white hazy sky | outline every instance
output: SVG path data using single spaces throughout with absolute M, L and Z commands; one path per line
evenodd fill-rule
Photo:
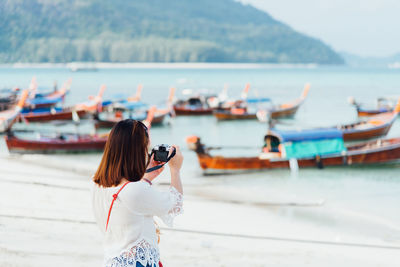
M 400 52 L 400 0 L 241 0 L 242 2 L 251 4 L 267 12 L 276 19 L 287 24 L 298 31 L 319 39 L 323 41 L 339 52 L 345 51 L 363 56 L 388 56 Z

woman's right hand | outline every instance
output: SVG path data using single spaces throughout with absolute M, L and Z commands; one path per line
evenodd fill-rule
M 176 152 L 175 156 L 169 161 L 169 166 L 172 172 L 173 171 L 178 171 L 181 169 L 183 161 L 183 156 L 179 147 L 180 146 L 174 145 L 171 146 L 174 147 Z

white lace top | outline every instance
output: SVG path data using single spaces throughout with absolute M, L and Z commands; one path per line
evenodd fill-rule
M 182 212 L 183 196 L 174 187 L 170 187 L 169 191 L 165 192 L 158 191 L 145 181 L 130 182 L 122 189 L 113 205 L 109 221 L 108 228 L 106 232 L 106 225 L 108 213 L 114 194 L 119 190 L 121 186 L 105 188 L 101 187 L 94 183 L 93 190 L 93 208 L 96 221 L 99 227 L 104 234 L 105 266 L 135 266 L 138 261 L 144 266 L 158 266 L 160 257 L 158 247 L 158 237 L 156 233 L 156 228 L 154 223 L 153 216 L 159 216 L 168 226 L 172 227 L 173 218 Z

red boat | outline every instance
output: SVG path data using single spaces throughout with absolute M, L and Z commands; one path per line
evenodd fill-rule
M 15 136 L 13 132 L 8 132 L 8 134 L 5 138 L 9 153 L 34 154 L 73 153 L 94 152 L 102 152 L 108 137 L 108 133 L 100 135 L 78 134 L 66 133 L 51 135 L 42 135 L 34 139 L 23 138 Z M 148 112 L 148 116 L 144 123 L 150 128 L 154 113 L 154 109 L 152 109 Z
M 213 113 L 213 109 L 211 108 L 197 106 L 183 105 L 178 105 L 174 106 L 175 115 L 210 115 Z
M 7 146 L 10 153 L 24 153 L 22 154 L 31 153 L 35 154 L 39 153 L 43 154 L 54 153 L 70 153 L 93 152 L 99 152 L 103 151 L 108 135 L 104 136 L 96 135 L 88 135 L 66 134 L 61 134 L 52 137 L 50 136 L 42 136 L 35 140 L 29 139 L 25 139 L 17 137 L 13 135 L 9 135 L 5 136 Z
M 230 110 L 237 102 L 243 100 L 229 100 L 227 94 L 227 86 L 225 86 L 223 90 L 219 95 L 207 94 L 202 94 L 194 95 L 184 100 L 180 100 L 175 103 L 173 107 L 176 115 L 211 115 L 215 111 L 223 111 Z M 247 83 L 242 93 L 242 99 L 246 99 L 251 85 Z M 187 92 L 190 93 L 191 89 Z
M 72 107 L 64 108 L 48 108 L 31 110 L 27 111 L 23 111 L 21 114 L 22 119 L 31 122 L 40 122 L 58 120 L 74 120 L 74 113 L 80 118 L 82 118 L 91 112 L 95 112 L 101 104 L 102 97 L 106 87 L 105 85 L 102 85 L 99 92 L 97 96 L 83 103 L 78 104 Z
M 192 97 L 184 101 L 180 101 L 176 103 L 173 107 L 176 115 L 211 115 L 213 112 L 213 108 L 209 107 L 206 101 L 203 97 Z
M 78 118 L 83 118 L 88 112 L 85 110 L 77 110 L 77 111 L 71 108 L 66 108 L 62 109 L 46 109 L 43 111 L 39 109 L 34 112 L 23 113 L 20 115 L 22 119 L 27 121 L 30 122 L 41 122 L 57 120 L 73 120 L 73 113 L 76 112 L 76 114 L 80 117 Z
M 192 96 L 184 100 L 178 100 L 173 106 L 174 111 L 176 115 L 211 115 L 213 111 L 213 108 L 209 105 L 207 100 L 216 96 L 195 95 L 197 96 Z

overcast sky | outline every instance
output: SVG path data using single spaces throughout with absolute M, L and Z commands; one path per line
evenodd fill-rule
M 319 39 L 323 41 L 339 52 L 345 51 L 363 56 L 388 56 L 396 53 L 400 53 L 400 0 L 240 0 L 245 3 L 250 3 L 255 6 L 266 11 L 276 19 L 287 24 L 296 30 Z

